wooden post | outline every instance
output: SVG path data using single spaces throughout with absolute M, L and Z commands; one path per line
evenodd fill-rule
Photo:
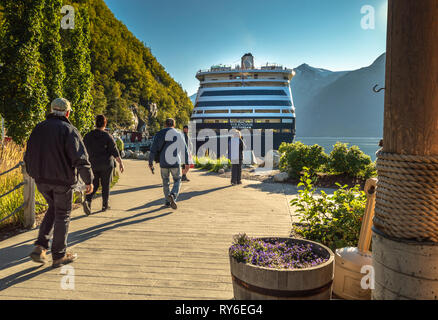
M 386 82 L 384 122 L 384 152 L 413 155 L 438 155 L 438 25 L 438 5 L 436 0 L 423 0 L 419 1 L 405 0 L 389 0 L 388 19 Z
M 32 229 L 35 225 L 35 183 L 33 179 L 27 174 L 26 169 L 23 163 L 22 170 L 24 182 L 23 192 L 24 198 L 23 196 L 24 202 L 24 224 L 25 228 Z
M 388 15 L 387 54 L 383 152 L 391 154 L 423 156 L 438 156 L 438 11 L 438 4 L 436 0 L 389 0 Z M 438 299 L 438 271 L 435 266 L 438 259 L 438 246 L 434 243 L 428 243 L 405 239 L 390 237 L 376 227 L 373 233 L 373 247 L 372 252 L 375 277 L 375 288 L 373 292 L 373 299 Z M 419 208 L 423 202 L 426 208 L 431 198 L 418 197 L 415 202 Z M 396 217 L 402 217 L 394 207 L 392 214 Z M 404 180 L 390 178 L 403 185 Z M 376 215 L 381 206 L 376 204 Z M 428 176 L 426 169 L 423 176 Z M 380 194 L 377 188 L 377 199 Z M 392 202 L 397 201 L 396 196 Z

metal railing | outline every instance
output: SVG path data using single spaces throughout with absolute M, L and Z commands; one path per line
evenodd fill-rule
M 4 172 L 0 173 L 0 177 L 9 173 L 13 171 L 21 168 L 24 181 L 15 186 L 10 190 L 1 195 L 0 194 L 0 199 L 4 197 L 21 188 L 23 188 L 23 203 L 12 212 L 5 217 L 0 219 L 0 223 L 12 217 L 18 213 L 22 210 L 24 211 L 24 228 L 33 228 L 35 224 L 35 206 L 38 205 L 43 206 L 47 206 L 47 204 L 36 202 L 35 195 L 35 183 L 33 179 L 27 174 L 25 166 L 22 161 L 15 166 L 9 169 Z

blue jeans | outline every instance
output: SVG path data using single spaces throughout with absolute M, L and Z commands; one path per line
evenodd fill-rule
M 172 168 L 161 168 L 161 175 L 163 183 L 163 190 L 166 203 L 168 198 L 169 194 L 173 194 L 176 202 L 180 191 L 181 183 L 181 168 L 179 165 L 178 167 Z M 174 184 L 172 189 L 170 192 L 170 176 L 171 174 L 174 182 Z

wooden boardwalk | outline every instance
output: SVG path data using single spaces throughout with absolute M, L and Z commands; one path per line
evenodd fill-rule
M 9 299 L 232 299 L 233 297 L 227 250 L 234 234 L 245 232 L 250 235 L 288 236 L 291 228 L 292 212 L 288 202 L 297 190 L 292 186 L 245 181 L 242 186 L 230 187 L 229 180 L 216 175 L 194 170 L 189 175 L 191 181 L 183 184 L 177 211 L 163 207 L 161 180 L 159 174 L 152 175 L 147 169 L 145 161 L 125 160 L 126 170 L 111 193 L 110 202 L 112 210 L 86 217 L 80 209 L 73 211 L 69 235 L 69 248 L 78 253 L 79 257 L 67 272 L 74 272 L 74 290 L 63 289 L 61 283 L 65 279 L 61 269 L 51 269 L 51 256 L 47 265 L 40 266 L 29 260 L 28 255 L 32 249 L 38 230 L 33 230 L 0 242 L 0 300 Z M 93 201 L 93 212 L 101 208 L 101 198 Z

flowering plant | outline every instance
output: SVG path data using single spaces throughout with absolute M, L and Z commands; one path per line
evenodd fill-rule
M 329 259 L 316 254 L 313 248 L 312 244 L 304 244 L 294 243 L 287 241 L 280 241 L 277 239 L 264 239 L 250 238 L 245 234 L 240 234 L 234 237 L 233 245 L 230 248 L 230 255 L 239 262 L 243 263 L 247 263 L 258 266 L 279 269 L 302 269 L 316 266 L 325 262 Z
M 319 242 L 333 249 L 352 246 L 356 246 L 359 238 L 367 198 L 365 192 L 361 191 L 358 185 L 352 188 L 348 188 L 337 184 L 339 188 L 331 196 L 322 190 L 317 190 L 314 184 L 314 179 L 307 168 L 304 168 L 304 173 L 298 186 L 303 188 L 298 191 L 298 196 L 291 201 L 291 205 L 295 207 L 295 212 L 299 214 L 301 218 L 299 224 L 294 225 L 294 231 L 298 236 L 302 236 L 306 239 Z

